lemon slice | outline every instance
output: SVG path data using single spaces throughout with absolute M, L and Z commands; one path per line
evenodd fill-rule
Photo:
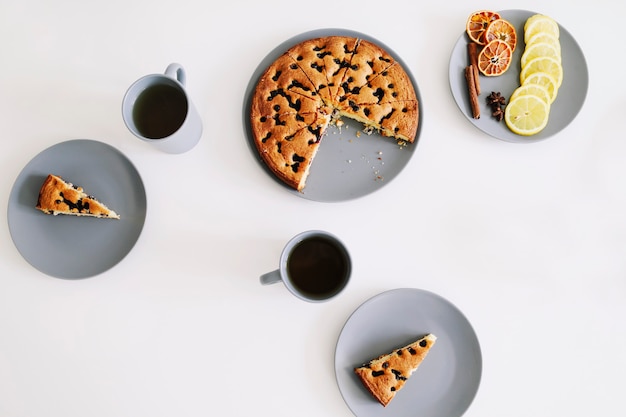
M 545 42 L 541 42 L 528 45 L 527 44 L 523 53 L 521 57 L 520 63 L 522 68 L 526 66 L 531 60 L 541 57 L 549 57 L 553 58 L 559 62 L 560 65 L 561 59 L 560 48 L 558 48 L 552 44 Z
M 563 68 L 560 62 L 554 58 L 550 57 L 538 57 L 526 62 L 526 65 L 522 66 L 520 73 L 520 84 L 524 84 L 525 79 L 530 75 L 537 72 L 547 73 L 554 78 L 557 88 L 559 88 L 563 79 Z
M 538 83 L 527 83 L 515 89 L 509 100 L 510 101 L 514 100 L 516 97 L 526 95 L 533 95 L 538 97 L 544 101 L 548 104 L 552 103 L 551 102 L 551 97 L 550 93 L 547 88 L 543 85 Z
M 526 30 L 526 29 L 530 23 L 537 19 L 542 19 L 546 17 L 547 17 L 547 15 L 536 13 L 527 19 L 524 26 L 524 30 Z
M 505 114 L 504 119 L 506 124 L 511 131 L 522 136 L 529 136 L 537 134 L 545 128 L 548 122 L 550 106 L 539 97 L 532 94 L 520 95 L 513 99 L 509 103 L 505 108 Z
M 537 84 L 542 86 L 548 91 L 550 98 L 548 104 L 552 104 L 556 98 L 558 93 L 558 88 L 556 84 L 556 81 L 550 74 L 542 72 L 536 72 L 526 77 L 522 85 Z
M 556 48 L 559 54 L 561 53 L 561 47 L 559 39 L 554 36 L 553 34 L 549 33 L 537 33 L 534 35 L 525 42 L 526 48 L 530 47 L 529 46 L 541 43 L 547 43 Z
M 560 31 L 558 23 L 553 19 L 545 15 L 537 14 L 532 16 L 525 22 L 524 29 L 524 39 L 525 41 L 529 39 L 538 33 L 549 33 L 558 39 L 560 35 Z

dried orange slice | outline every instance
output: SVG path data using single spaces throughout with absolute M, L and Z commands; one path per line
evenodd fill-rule
M 481 10 L 475 12 L 470 15 L 466 23 L 466 32 L 471 40 L 481 45 L 485 45 L 486 43 L 484 36 L 486 30 L 490 23 L 495 20 L 501 18 L 497 12 L 486 10 Z
M 517 43 L 517 37 L 515 27 L 508 21 L 504 19 L 500 18 L 492 21 L 488 26 L 485 31 L 484 38 L 487 43 L 497 39 L 508 43 L 512 51 L 514 51 Z
M 486 76 L 497 76 L 502 74 L 510 67 L 513 52 L 509 44 L 503 41 L 496 39 L 484 46 L 478 56 L 478 66 L 481 73 Z

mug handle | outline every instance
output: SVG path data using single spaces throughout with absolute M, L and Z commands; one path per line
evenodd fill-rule
M 186 74 L 184 69 L 181 64 L 176 63 L 172 63 L 165 69 L 165 75 L 175 79 L 179 82 L 184 86 L 186 82 Z
M 278 269 L 271 272 L 264 274 L 260 276 L 260 281 L 262 285 L 267 285 L 274 284 L 281 281 L 280 272 Z

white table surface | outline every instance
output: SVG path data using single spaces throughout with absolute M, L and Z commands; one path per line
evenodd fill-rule
M 391 1 L 331 2 L 315 5 L 285 0 L 234 2 L 110 0 L 106 2 L 24 0 L 0 3 L 0 127 L 1 131 L 0 224 L 0 417 L 221 416 L 352 416 L 335 383 L 333 361 L 335 344 L 345 320 L 366 299 L 390 288 L 409 287 L 426 289 L 447 298 L 466 314 L 479 338 L 484 358 L 480 390 L 465 416 L 623 416 L 626 334 L 626 177 L 624 119 L 626 93 L 621 54 L 626 3 L 606 0 L 561 3 L 531 0 L 514 5 L 495 3 Z M 380 190 L 360 199 L 337 203 L 315 203 L 288 193 L 261 170 L 248 149 L 242 124 L 242 99 L 253 70 L 269 51 L 287 39 L 307 30 L 337 26 L 366 33 L 391 46 L 409 66 L 421 90 L 425 119 L 418 150 L 400 176 Z M 85 280 L 51 278 L 30 266 L 19 254 L 10 236 L 6 219 L 8 195 L 19 172 L 37 153 L 58 142 L 79 138 L 101 140 L 121 150 L 140 170 L 149 200 L 144 230 L 132 252 L 111 270 Z M 449 91 L 448 66 L 451 50 L 472 10 L 512 8 L 538 11 L 556 18 L 577 40 L 585 54 L 590 76 L 588 96 L 579 116 L 555 137 L 530 145 L 511 144 L 490 137 L 473 127 L 458 109 Z M 170 62 L 181 62 L 187 70 L 187 86 L 206 126 L 200 144 L 187 154 L 168 156 L 133 138 L 121 121 L 121 99 L 128 85 L 144 74 L 162 72 Z M 328 230 L 342 238 L 350 248 L 355 268 L 347 291 L 328 303 L 312 304 L 295 299 L 282 285 L 260 287 L 257 276 L 276 267 L 283 243 L 298 232 L 315 228 Z M 172 198 L 170 190 L 177 189 L 187 200 Z

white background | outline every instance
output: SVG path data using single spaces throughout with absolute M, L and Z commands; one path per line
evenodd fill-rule
M 422 288 L 443 295 L 465 313 L 480 339 L 484 369 L 479 392 L 465 416 L 623 416 L 624 375 L 626 371 L 626 195 L 625 133 L 626 85 L 622 63 L 625 3 L 606 0 L 558 2 L 375 1 L 308 3 L 288 0 L 207 2 L 197 1 L 5 1 L 0 2 L 0 197 L 0 216 L 5 220 L 9 193 L 18 173 L 39 151 L 64 140 L 80 138 L 100 140 L 121 150 L 140 170 L 149 200 L 144 230 L 133 250 L 116 267 L 92 278 L 75 281 L 52 278 L 32 268 L 13 246 L 6 220 L 0 223 L 0 417 L 242 416 L 352 416 L 336 386 L 333 365 L 335 343 L 346 319 L 366 298 L 396 287 Z M 425 116 L 418 149 L 400 176 L 372 195 L 342 203 L 316 203 L 292 195 L 265 174 L 249 151 L 242 124 L 243 93 L 258 63 L 278 44 L 304 31 L 335 26 L 363 32 L 392 47 L 407 64 L 419 84 Z M 588 96 L 579 116 L 555 137 L 533 144 L 512 144 L 489 137 L 471 125 L 454 103 L 447 80 L 450 53 L 471 11 L 514 8 L 541 12 L 557 19 L 577 40 L 585 54 L 590 76 Z M 167 155 L 137 140 L 124 128 L 120 103 L 127 86 L 144 74 L 162 72 L 170 62 L 181 62 L 187 70 L 187 86 L 206 127 L 199 145 L 184 155 Z M 257 276 L 276 267 L 283 244 L 296 233 L 311 228 L 330 230 L 349 246 L 354 262 L 353 279 L 343 295 L 325 304 L 309 304 L 295 298 L 281 285 L 260 287 Z

